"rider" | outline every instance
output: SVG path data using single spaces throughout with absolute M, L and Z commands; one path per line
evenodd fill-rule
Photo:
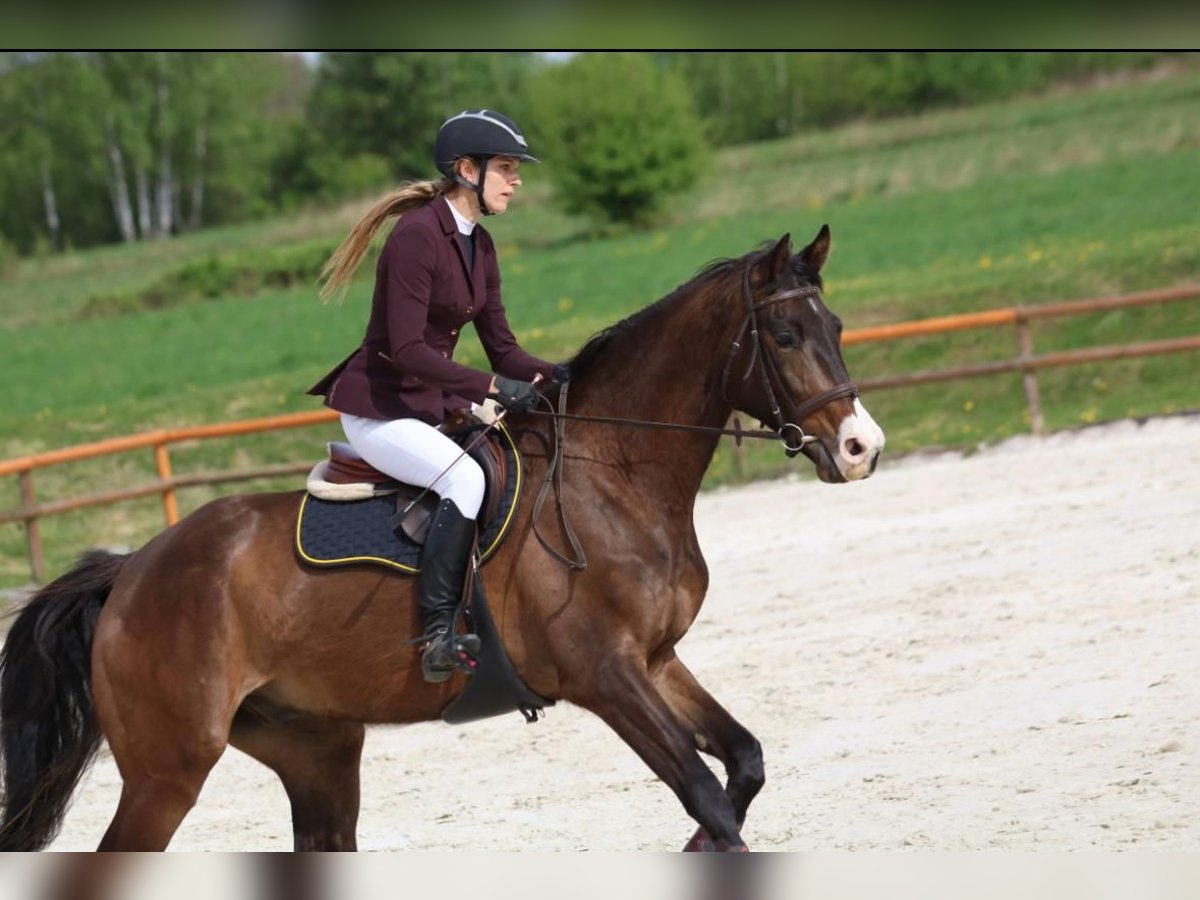
M 434 160 L 442 180 L 409 182 L 377 202 L 325 264 L 323 298 L 344 291 L 375 234 L 389 217 L 400 216 L 378 258 L 371 313 L 361 346 L 309 390 L 338 412 L 349 443 L 371 466 L 400 481 L 432 489 L 440 497 L 425 543 L 418 596 L 423 620 L 422 670 L 426 682 L 447 681 L 462 654 L 477 654 L 480 640 L 474 635 L 459 635 L 456 647 L 450 640 L 452 622 L 475 541 L 476 519 L 485 492 L 482 469 L 437 427 L 450 413 L 492 397 L 505 410 L 531 409 L 537 399 L 534 377 L 565 381 L 566 370 L 522 351 L 510 328 L 500 296 L 500 277 L 495 246 L 479 218 L 504 212 L 521 180 L 519 169 L 523 162 L 536 162 L 517 123 L 493 110 L 473 109 L 460 112 L 443 122 L 435 139 Z M 472 321 L 496 376 L 451 361 L 461 328 Z

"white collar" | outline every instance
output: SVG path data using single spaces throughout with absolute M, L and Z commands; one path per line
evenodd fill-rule
M 463 216 L 459 212 L 452 203 L 449 202 L 448 198 L 444 198 L 449 208 L 455 219 L 460 233 L 466 235 L 471 235 L 477 223 L 470 221 Z

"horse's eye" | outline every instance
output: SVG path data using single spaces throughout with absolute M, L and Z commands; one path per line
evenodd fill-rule
M 772 332 L 776 342 L 781 348 L 793 348 L 799 344 L 799 339 L 797 334 L 793 331 L 785 329 L 779 329 Z

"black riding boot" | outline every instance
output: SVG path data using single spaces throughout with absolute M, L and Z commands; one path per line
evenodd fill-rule
M 441 499 L 431 520 L 425 542 L 419 586 L 419 599 L 424 628 L 421 640 L 428 642 L 422 655 L 422 671 L 426 682 L 439 683 L 449 679 L 462 652 L 477 657 L 480 647 L 479 638 L 473 634 L 459 634 L 451 641 L 451 628 L 456 608 L 460 600 L 475 539 L 476 521 L 463 516 L 453 500 Z

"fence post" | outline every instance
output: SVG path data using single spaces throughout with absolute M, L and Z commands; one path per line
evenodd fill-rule
M 157 475 L 165 484 L 162 494 L 163 504 L 167 527 L 176 523 L 179 519 L 178 505 L 175 491 L 171 483 L 172 474 L 167 446 L 165 443 L 159 443 L 154 446 Z
M 22 502 L 29 516 L 24 521 L 31 572 L 34 582 L 40 584 L 45 582 L 45 565 L 40 533 L 40 526 L 34 511 L 36 502 L 32 479 L 32 469 L 25 469 L 18 474 Z
M 1030 414 L 1031 428 L 1034 435 L 1042 437 L 1045 433 L 1045 424 L 1040 401 L 1039 387 L 1035 368 L 1022 364 L 1022 378 L 1026 399 Z M 1020 362 L 1024 363 L 1033 357 L 1032 337 L 1028 319 L 1018 312 L 1015 324 Z

